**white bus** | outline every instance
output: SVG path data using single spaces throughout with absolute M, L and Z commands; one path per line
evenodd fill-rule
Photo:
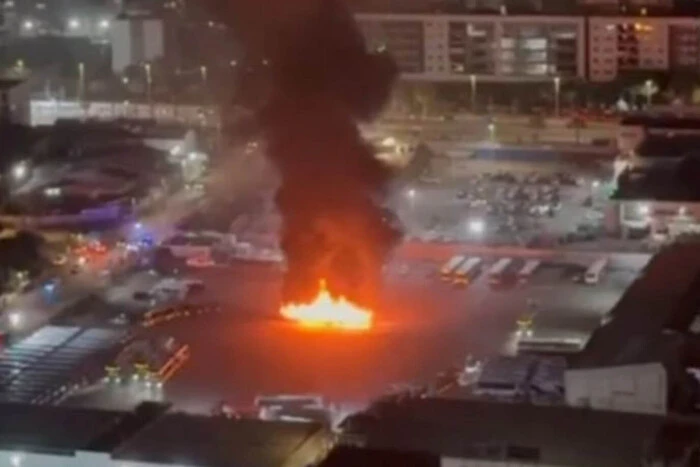
M 502 258 L 493 265 L 488 272 L 489 279 L 489 283 L 493 285 L 501 284 L 507 273 L 512 262 L 512 258 Z
M 518 278 L 519 282 L 523 283 L 528 281 L 539 267 L 541 265 L 541 261 L 536 259 L 532 259 L 525 262 L 524 266 L 520 270 L 518 273 Z
M 453 274 L 466 259 L 465 255 L 457 255 L 450 258 L 442 267 L 440 271 L 441 276 L 444 281 L 451 281 Z
M 453 281 L 455 285 L 462 286 L 468 286 L 477 276 L 479 272 L 482 261 L 480 258 L 472 257 L 461 264 L 455 271 Z
M 600 258 L 593 263 L 586 271 L 584 277 L 584 281 L 586 284 L 593 285 L 597 284 L 600 280 L 601 276 L 608 264 L 608 258 Z

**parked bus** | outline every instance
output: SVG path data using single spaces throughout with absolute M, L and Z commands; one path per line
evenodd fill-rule
M 452 278 L 454 273 L 465 260 L 466 262 L 466 257 L 463 255 L 457 255 L 450 258 L 442 267 L 440 271 L 441 276 L 444 281 L 450 281 Z
M 490 269 L 488 273 L 489 277 L 489 283 L 492 285 L 497 285 L 502 283 L 507 273 L 512 262 L 512 258 L 502 258 L 495 263 Z
M 454 284 L 460 286 L 468 286 L 477 276 L 479 272 L 482 261 L 480 258 L 472 257 L 461 264 L 454 273 Z
M 593 285 L 597 284 L 600 280 L 601 276 L 608 264 L 608 258 L 602 258 L 595 261 L 586 271 L 584 277 L 584 281 L 586 284 Z
M 519 282 L 524 283 L 528 281 L 532 277 L 534 273 L 539 267 L 541 265 L 541 261 L 536 259 L 532 259 L 527 261 L 518 273 L 518 278 Z

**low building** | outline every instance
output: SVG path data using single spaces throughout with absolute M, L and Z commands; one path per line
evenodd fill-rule
M 690 156 L 665 163 L 638 167 L 629 167 L 618 174 L 616 182 L 617 187 L 613 194 L 611 203 L 608 208 L 616 219 L 616 224 L 621 230 L 623 237 L 642 237 L 649 234 L 653 240 L 662 241 L 671 240 L 685 234 L 700 232 L 700 190 L 696 181 L 700 175 L 700 166 L 697 159 Z
M 583 408 L 656 414 L 677 413 L 697 413 L 700 402 L 700 379 L 696 376 L 700 361 L 700 325 L 700 249 L 695 245 L 677 244 L 656 255 L 604 319 L 565 374 L 566 399 L 570 405 Z
M 440 465 L 445 467 L 510 466 L 528 466 L 532 465 L 596 467 L 626 467 L 638 465 L 696 465 L 691 463 L 663 464 L 670 461 L 697 459 L 700 436 L 700 423 L 694 419 L 671 419 L 655 415 L 601 411 L 561 406 L 502 403 L 468 400 L 427 399 L 415 398 L 396 403 L 390 402 L 378 403 L 363 413 L 350 418 L 342 425 L 341 443 L 377 451 L 385 457 L 387 451 L 431 454 L 440 458 Z
M 16 467 L 113 467 L 136 466 L 140 467 L 181 466 L 218 467 L 237 465 L 252 467 L 304 467 L 319 462 L 327 453 L 330 447 L 328 432 L 320 425 L 307 423 L 267 422 L 256 420 L 232 420 L 226 418 L 167 413 L 167 406 L 156 404 L 142 404 L 133 412 L 124 412 L 11 404 L 0 404 L 0 417 L 11 422 L 0 424 L 0 465 Z

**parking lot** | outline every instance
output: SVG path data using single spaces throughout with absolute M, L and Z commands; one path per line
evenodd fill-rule
M 518 323 L 525 315 L 532 319 L 532 339 L 577 339 L 583 343 L 617 301 L 644 263 L 629 259 L 632 255 L 611 256 L 609 267 L 597 285 L 585 285 L 580 282 L 581 273 L 598 255 L 563 252 L 545 260 L 526 283 L 507 282 L 495 288 L 489 283 L 487 269 L 504 256 L 493 254 L 470 254 L 465 251 L 466 256 L 482 258 L 483 262 L 480 272 L 468 286 L 460 287 L 441 279 L 439 272 L 444 260 L 419 261 L 398 255 L 385 269 L 384 299 L 380 310 L 375 310 L 375 327 L 366 333 L 309 332 L 278 318 L 280 270 L 272 265 L 241 262 L 226 268 L 206 268 L 190 271 L 191 278 L 200 280 L 207 286 L 200 299 L 220 306 L 223 312 L 167 321 L 143 330 L 144 336 L 156 339 L 170 337 L 191 347 L 191 359 L 157 394 L 128 386 L 84 394 L 70 403 L 108 408 L 125 408 L 144 398 L 170 401 L 179 410 L 207 413 L 220 401 L 226 400 L 237 406 L 247 405 L 256 395 L 286 393 L 322 393 L 334 402 L 362 402 L 381 394 L 393 385 L 401 383 L 428 384 L 436 374 L 450 366 L 463 364 L 466 355 L 489 356 L 514 352 L 516 348 Z M 113 290 L 107 300 L 130 301 L 132 288 Z M 525 259 L 516 259 L 513 264 L 519 268 Z
M 547 248 L 555 246 L 591 242 L 604 237 L 603 210 L 606 187 L 604 178 L 594 170 L 567 171 L 563 166 L 554 171 L 536 170 L 486 170 L 495 167 L 477 164 L 472 174 L 447 179 L 429 174 L 394 195 L 392 202 L 405 226 L 408 236 L 422 240 L 442 242 L 449 241 L 475 242 L 492 245 L 515 245 Z
M 558 260 L 544 260 L 529 279 L 524 282 L 515 281 L 515 272 L 524 265 L 525 260 L 514 258 L 511 269 L 510 280 L 496 286 L 489 283 L 488 270 L 502 257 L 490 256 L 466 256 L 480 258 L 482 262 L 478 272 L 468 286 L 458 286 L 453 281 L 440 280 L 440 269 L 443 264 L 432 261 L 410 262 L 395 261 L 386 272 L 387 281 L 414 282 L 417 287 L 428 282 L 443 299 L 456 302 L 455 307 L 473 313 L 498 314 L 511 333 L 517 331 L 516 321 L 526 316 L 533 319 L 533 339 L 554 339 L 558 340 L 577 339 L 583 344 L 639 273 L 641 264 L 612 258 L 609 266 L 601 276 L 599 284 L 591 285 L 583 283 L 583 276 L 590 263 L 583 259 L 569 258 Z M 500 351 L 510 353 L 515 349 L 504 347 Z M 513 341 L 507 341 L 505 346 L 512 345 Z

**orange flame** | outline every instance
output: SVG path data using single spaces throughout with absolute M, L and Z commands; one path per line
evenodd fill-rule
M 321 280 L 318 295 L 311 303 L 292 303 L 282 306 L 280 313 L 286 318 L 308 328 L 331 328 L 351 330 L 366 330 L 372 327 L 372 312 L 352 303 L 343 297 L 333 297 L 328 290 L 325 280 Z

